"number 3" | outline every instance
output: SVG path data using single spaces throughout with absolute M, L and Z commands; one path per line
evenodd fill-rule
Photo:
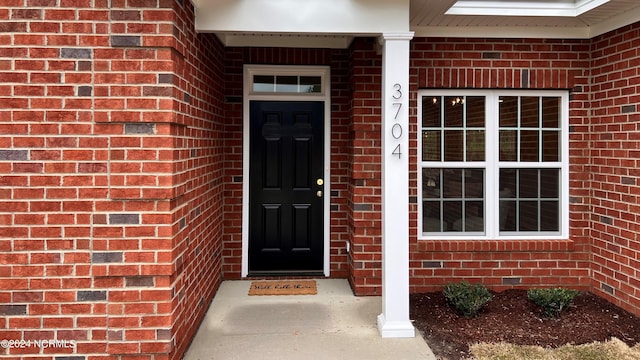
M 394 93 L 392 96 L 394 100 L 395 98 L 396 100 L 401 99 L 403 95 L 402 92 L 402 86 L 398 83 L 397 83 L 393 85 Z

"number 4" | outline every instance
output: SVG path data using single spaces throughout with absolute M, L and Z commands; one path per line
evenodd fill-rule
M 393 156 L 398 156 L 398 159 L 401 159 L 402 152 L 401 151 L 401 146 L 399 143 L 395 148 L 392 153 Z

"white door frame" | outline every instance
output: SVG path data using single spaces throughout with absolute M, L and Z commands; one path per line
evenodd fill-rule
M 330 277 L 330 211 L 331 183 L 330 179 L 331 139 L 330 66 L 291 66 L 269 65 L 254 65 L 246 64 L 243 71 L 243 188 L 242 211 L 242 255 L 241 276 L 247 278 L 249 271 L 249 193 L 250 125 L 250 101 L 256 100 L 269 101 L 324 101 L 324 106 L 324 191 L 324 242 L 323 271 L 325 277 Z M 321 93 L 295 93 L 257 92 L 253 91 L 253 75 L 321 76 Z

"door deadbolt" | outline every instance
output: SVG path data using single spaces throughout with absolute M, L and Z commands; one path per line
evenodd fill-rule
M 324 182 L 323 183 L 323 179 L 319 178 L 317 180 L 317 185 L 322 186 Z

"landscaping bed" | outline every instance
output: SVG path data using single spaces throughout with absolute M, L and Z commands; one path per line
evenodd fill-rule
M 421 333 L 439 360 L 456 360 L 471 357 L 469 346 L 481 342 L 497 343 L 504 342 L 522 345 L 535 345 L 555 348 L 567 344 L 582 344 L 598 341 L 605 341 L 615 337 L 632 346 L 640 341 L 640 318 L 637 317 L 590 293 L 582 293 L 575 298 L 572 305 L 558 318 L 547 318 L 542 315 L 541 308 L 529 301 L 525 290 L 508 290 L 498 293 L 493 293 L 493 298 L 477 317 L 467 318 L 460 315 L 448 304 L 442 292 L 415 294 L 411 295 L 411 318 L 415 320 L 414 325 Z

